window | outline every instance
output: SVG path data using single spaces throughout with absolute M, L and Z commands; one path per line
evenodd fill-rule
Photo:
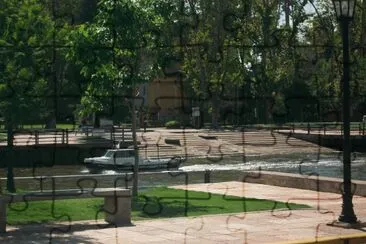
M 113 157 L 114 152 L 112 151 L 107 151 L 105 155 L 103 156 L 108 157 Z
M 128 157 L 134 157 L 135 155 L 135 151 L 133 150 L 129 150 L 128 153 Z
M 117 152 L 116 153 L 116 158 L 121 158 L 125 157 L 125 153 L 123 151 L 119 151 Z

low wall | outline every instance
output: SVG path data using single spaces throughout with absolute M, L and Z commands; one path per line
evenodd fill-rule
M 309 134 L 303 133 L 283 132 L 278 132 L 290 138 L 292 138 L 291 137 L 309 142 L 325 147 L 341 151 L 343 148 L 343 135 L 323 134 Z M 358 135 L 351 135 L 350 138 L 351 147 L 351 151 L 356 152 L 366 152 L 366 136 Z
M 250 183 L 255 183 L 278 186 L 287 187 L 317 191 L 326 192 L 337 193 L 341 194 L 343 191 L 343 180 L 341 179 L 328 177 L 316 176 L 301 175 L 297 174 L 262 171 L 253 171 L 249 172 L 245 172 L 245 175 L 238 180 Z M 366 181 L 352 180 L 352 191 L 355 194 L 353 195 L 366 196 Z
M 39 166 L 50 167 L 56 165 L 75 165 L 83 163 L 84 158 L 88 157 L 92 157 L 99 156 L 103 155 L 107 149 L 112 148 L 109 145 L 105 146 L 97 146 L 69 145 L 56 144 L 54 145 L 44 145 L 22 146 L 17 146 L 12 148 L 4 147 L 0 147 L 0 168 L 6 167 L 9 165 L 13 167 L 41 167 Z

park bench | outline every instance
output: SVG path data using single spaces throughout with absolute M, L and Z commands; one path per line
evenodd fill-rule
M 39 201 L 63 199 L 68 199 L 89 198 L 100 197 L 104 198 L 105 221 L 112 224 L 119 225 L 126 225 L 131 224 L 131 190 L 123 188 L 98 188 L 94 189 L 85 189 L 81 190 L 75 189 L 50 191 L 21 193 L 15 194 L 5 194 L 0 196 L 0 232 L 5 234 L 6 230 L 7 214 L 6 212 L 7 204 L 11 203 L 22 202 Z

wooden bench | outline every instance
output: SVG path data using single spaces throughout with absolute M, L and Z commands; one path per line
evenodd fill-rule
M 86 189 L 80 190 L 77 189 L 50 191 L 21 193 L 15 194 L 5 194 L 0 196 L 0 232 L 4 233 L 6 230 L 7 215 L 6 211 L 8 203 L 39 201 L 63 199 L 74 199 L 85 198 L 104 197 L 105 222 L 106 222 L 118 225 L 127 225 L 131 224 L 131 190 L 123 188 L 97 188 L 95 189 Z

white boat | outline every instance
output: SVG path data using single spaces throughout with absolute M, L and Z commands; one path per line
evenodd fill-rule
M 135 165 L 135 149 L 109 149 L 103 156 L 99 157 L 85 158 L 84 161 L 85 166 L 89 169 L 107 169 L 116 170 L 120 169 L 127 170 L 132 170 Z M 178 168 L 182 160 L 178 157 L 173 157 L 171 158 L 151 158 L 143 159 L 139 158 L 139 163 L 138 165 L 139 169 L 174 169 Z

